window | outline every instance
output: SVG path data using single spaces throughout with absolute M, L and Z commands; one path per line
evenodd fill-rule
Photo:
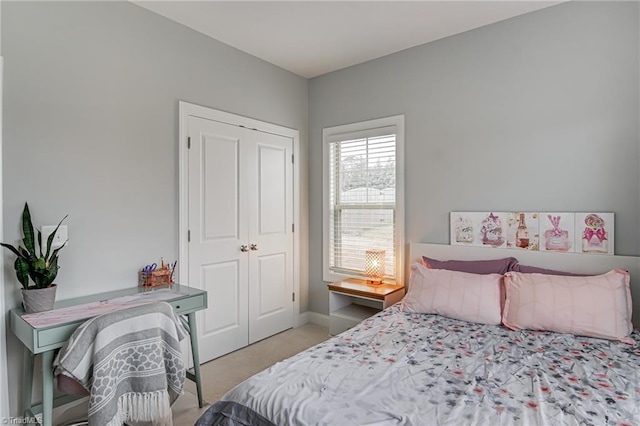
M 385 251 L 385 280 L 402 282 L 402 250 L 404 243 L 403 169 L 404 115 L 323 129 L 324 172 L 323 196 L 324 222 L 324 281 L 333 281 L 355 276 L 365 276 L 365 252 L 370 249 L 380 249 Z

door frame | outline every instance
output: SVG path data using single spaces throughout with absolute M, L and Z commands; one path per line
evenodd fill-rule
M 297 130 L 230 113 L 182 101 L 179 101 L 179 133 L 178 137 L 179 169 L 179 182 L 178 191 L 179 213 L 178 240 L 179 244 L 177 282 L 189 287 L 188 248 L 188 157 L 188 129 L 187 122 L 189 115 L 201 118 L 291 138 L 293 142 L 293 153 L 295 161 L 293 163 L 293 222 L 294 227 L 293 238 L 293 289 L 295 296 L 293 303 L 293 328 L 300 325 L 300 233 L 300 201 L 301 195 L 300 178 L 299 131 Z

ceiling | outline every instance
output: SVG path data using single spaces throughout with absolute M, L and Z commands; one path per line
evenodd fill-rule
M 481 1 L 266 1 L 134 1 L 138 5 L 252 55 L 306 78 L 311 78 L 422 44 L 557 4 L 563 1 Z

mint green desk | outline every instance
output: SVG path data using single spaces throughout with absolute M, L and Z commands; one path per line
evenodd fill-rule
M 56 349 L 61 348 L 71 335 L 86 319 L 59 324 L 51 327 L 35 328 L 21 318 L 25 313 L 23 309 L 15 309 L 10 311 L 10 324 L 11 330 L 25 346 L 25 359 L 23 365 L 22 411 L 25 416 L 33 416 L 38 413 L 42 413 L 42 426 L 52 426 L 52 413 L 55 401 L 56 406 L 73 401 L 78 396 L 66 395 L 53 399 L 54 383 L 52 366 Z M 193 357 L 193 368 L 187 371 L 187 378 L 195 382 L 197 390 L 199 407 L 203 407 L 201 384 L 200 369 L 195 312 L 207 308 L 207 292 L 200 290 L 175 284 L 169 287 L 144 288 L 140 287 L 104 293 L 78 298 L 63 300 L 56 303 L 55 308 L 61 308 L 85 304 L 103 300 L 166 288 L 170 288 L 184 294 L 165 301 L 172 305 L 178 315 L 186 316 L 186 321 L 181 317 L 190 332 L 190 340 Z M 35 354 L 42 354 L 42 404 L 32 406 L 33 371 Z

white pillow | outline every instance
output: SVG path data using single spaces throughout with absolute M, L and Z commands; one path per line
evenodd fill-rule
M 402 303 L 402 310 L 408 312 L 437 314 L 448 317 L 476 323 L 501 324 L 501 288 L 503 276 L 499 274 L 475 274 L 439 269 L 429 269 L 418 263 L 413 263 L 412 268 L 409 289 Z

